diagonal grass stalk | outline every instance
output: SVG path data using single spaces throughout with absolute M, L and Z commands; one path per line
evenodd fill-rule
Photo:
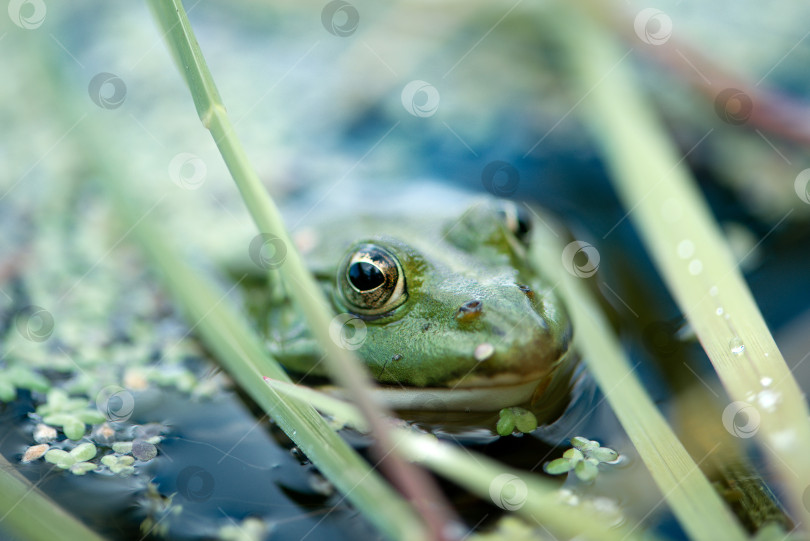
M 326 354 L 323 361 L 334 381 L 346 389 L 367 418 L 375 434 L 375 445 L 380 465 L 391 477 L 393 481 L 419 510 L 436 538 L 442 538 L 448 522 L 454 514 L 433 481 L 423 470 L 406 462 L 399 457 L 389 437 L 383 418 L 388 412 L 379 404 L 373 401 L 365 390 L 371 383 L 370 377 L 351 351 L 338 346 L 330 337 L 329 328 L 333 321 L 332 314 L 324 294 L 305 265 L 285 229 L 280 213 L 259 179 L 235 133 L 180 0 L 150 0 L 150 5 L 163 32 L 168 45 L 189 88 L 202 123 L 210 132 L 260 232 L 279 238 L 286 248 L 286 257 L 277 272 L 298 308 L 303 314 L 316 341 Z
M 225 295 L 208 281 L 200 278 L 166 241 L 167 235 L 153 225 L 132 191 L 138 182 L 124 172 L 126 160 L 114 152 L 104 140 L 105 132 L 91 116 L 75 127 L 72 139 L 89 175 L 96 178 L 109 195 L 115 215 L 131 230 L 185 313 L 197 333 L 221 364 L 238 383 L 283 430 L 350 502 L 387 537 L 393 539 L 423 539 L 427 536 L 422 522 L 412 509 L 371 466 L 338 435 L 310 405 L 282 399 L 266 387 L 261 378 L 266 375 L 289 381 L 286 371 L 268 354 L 261 339 L 253 332 L 250 324 L 223 300 Z M 41 106 L 52 112 L 52 116 L 68 127 L 81 115 L 80 96 L 51 50 L 43 47 L 33 37 L 26 42 L 33 66 L 38 66 L 40 71 L 44 101 Z M 60 524 L 58 507 L 49 512 L 33 505 L 26 513 L 39 513 L 40 520 Z M 68 538 L 60 533 L 75 531 L 69 523 L 53 538 L 78 539 L 96 539 L 90 534 Z M 9 494 L 15 494 L 13 485 L 9 485 Z M 7 477 L 0 473 L 0 483 Z M 5 497 L 0 494 L 0 508 Z
M 642 533 L 637 531 L 638 525 L 632 527 L 626 523 L 616 526 L 601 516 L 563 502 L 560 497 L 557 483 L 528 472 L 507 467 L 476 452 L 443 442 L 433 436 L 420 434 L 410 428 L 396 428 L 394 438 L 409 459 L 422 463 L 437 473 L 457 483 L 483 499 L 490 499 L 525 518 L 531 524 L 535 522 L 563 537 L 570 538 L 583 535 L 590 539 L 598 539 L 616 541 L 635 541 L 642 538 Z M 312 389 L 277 380 L 266 379 L 268 385 L 280 393 L 314 404 L 320 410 L 360 430 L 366 429 L 364 418 L 353 406 Z M 643 539 L 653 541 L 657 538 L 649 532 L 643 532 Z M 506 495 L 505 490 L 513 490 L 512 494 Z
M 0 454 L 0 533 L 5 533 L 17 538 L 35 541 L 49 541 L 55 539 L 63 539 L 67 541 L 104 541 L 102 537 L 98 535 L 65 511 L 41 492 L 20 474 L 15 471 L 15 467 Z
M 806 458 L 804 450 L 810 449 L 810 413 L 801 391 L 777 347 L 742 276 L 739 267 L 681 157 L 640 92 L 628 67 L 621 61 L 622 55 L 614 39 L 588 15 L 572 13 L 571 28 L 578 29 L 565 37 L 580 94 L 589 95 L 580 108 L 581 117 L 595 135 L 621 199 L 678 304 L 690 322 L 732 401 L 725 412 L 733 419 L 735 413 L 743 409 L 754 419 L 756 438 L 784 486 L 793 516 L 803 530 L 807 530 L 810 513 L 802 502 L 810 477 L 810 462 Z
M 662 503 L 666 501 L 690 538 L 705 541 L 722 539 L 742 541 L 748 537 L 671 429 L 639 381 L 608 321 L 590 290 L 583 282 L 584 278 L 576 277 L 562 269 L 560 262 L 564 249 L 558 237 L 548 228 L 538 228 L 534 234 L 532 254 L 536 263 L 562 289 L 577 335 L 576 342 L 589 368 L 662 493 Z
M 333 430 L 311 406 L 300 401 L 289 401 L 268 390 L 262 379 L 265 374 L 286 381 L 290 381 L 285 371 L 267 352 L 260 338 L 253 333 L 250 324 L 224 302 L 222 293 L 200 277 L 162 241 L 160 233 L 146 219 L 133 230 L 154 265 L 162 274 L 167 285 L 186 313 L 188 320 L 196 324 L 195 331 L 214 354 L 220 364 L 302 450 L 328 479 L 384 533 L 394 539 L 421 539 L 423 535 L 421 522 L 384 480 L 344 441 Z M 141 215 L 120 183 L 110 182 L 109 189 L 117 211 L 127 224 L 135 224 Z

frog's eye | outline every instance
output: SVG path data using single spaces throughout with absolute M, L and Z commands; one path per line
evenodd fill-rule
M 350 253 L 339 271 L 339 285 L 341 294 L 351 310 L 362 315 L 379 315 L 390 311 L 402 304 L 407 298 L 404 274 L 397 258 L 387 250 L 374 244 L 363 244 Z
M 501 207 L 498 211 L 498 214 L 502 219 L 507 229 L 519 240 L 524 243 L 528 242 L 528 238 L 532 228 L 531 219 L 527 212 L 513 203 L 508 201 L 502 203 Z

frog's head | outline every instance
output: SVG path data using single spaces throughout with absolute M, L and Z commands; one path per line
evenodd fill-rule
M 551 284 L 531 269 L 527 256 L 532 220 L 511 203 L 486 200 L 473 205 L 457 219 L 445 223 L 443 229 L 427 234 L 414 234 L 415 228 L 403 224 L 401 230 L 356 240 L 346 252 L 338 269 L 332 296 L 337 311 L 354 315 L 365 323 L 366 336 L 357 351 L 380 383 L 396 387 L 452 389 L 455 397 L 467 393 L 467 400 L 493 400 L 495 389 L 512 389 L 502 399 L 506 405 L 516 405 L 517 395 L 530 397 L 540 384 L 546 384 L 568 350 L 572 330 L 565 311 Z M 486 409 L 500 406 L 490 403 Z

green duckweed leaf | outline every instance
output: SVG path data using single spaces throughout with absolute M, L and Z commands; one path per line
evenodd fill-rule
M 537 428 L 538 424 L 536 417 L 533 413 L 522 408 L 514 408 L 515 412 L 515 425 L 518 430 L 523 433 L 529 433 L 533 431 Z
M 92 443 L 87 442 L 79 445 L 69 452 L 77 461 L 85 462 L 92 459 L 96 456 L 97 452 L 96 446 Z
M 563 457 L 575 464 L 583 460 L 584 456 L 582 452 L 577 449 L 574 448 L 566 450 L 563 454 Z
M 65 469 L 69 468 L 77 462 L 76 458 L 66 451 L 59 449 L 51 449 L 46 453 L 44 457 L 47 462 L 54 464 L 58 467 Z
M 577 463 L 574 469 L 574 471 L 578 478 L 583 481 L 590 481 L 594 479 L 598 474 L 598 469 L 596 465 L 589 461 L 585 460 Z
M 90 471 L 96 470 L 96 465 L 92 463 L 88 462 L 79 462 L 69 467 L 70 472 L 76 475 L 83 475 Z
M 85 433 L 85 424 L 80 420 L 74 417 L 72 417 L 65 422 L 62 426 L 63 431 L 68 438 L 74 441 L 81 439 Z
M 554 460 L 553 460 L 545 465 L 544 470 L 548 473 L 552 475 L 558 475 L 569 472 L 575 466 L 568 459 L 564 458 L 559 458 Z
M 120 454 L 129 454 L 132 450 L 132 442 L 115 442 L 112 446 L 113 451 Z
M 590 452 L 591 456 L 600 462 L 610 462 L 614 461 L 618 458 L 618 454 L 615 450 L 608 448 L 604 447 L 600 447 Z
M 48 390 L 51 386 L 50 381 L 37 371 L 31 369 L 31 368 L 20 365 L 15 365 L 8 368 L 7 378 L 18 388 L 26 389 L 35 391 L 44 392 Z
M 591 441 L 586 438 L 577 436 L 570 439 L 570 443 L 574 448 L 581 449 Z
M 104 415 L 100 411 L 92 409 L 88 409 L 76 412 L 76 417 L 85 423 L 91 425 L 103 423 L 106 419 Z
M 496 430 L 499 435 L 503 436 L 507 436 L 511 434 L 515 427 L 515 416 L 511 409 L 512 408 L 505 408 L 499 411 L 499 419 L 496 424 Z

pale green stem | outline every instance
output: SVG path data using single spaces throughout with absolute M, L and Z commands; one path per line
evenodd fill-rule
M 584 535 L 589 538 L 618 541 L 632 541 L 642 538 L 642 531 L 627 524 L 617 527 L 608 522 L 604 517 L 564 502 L 555 482 L 527 472 L 510 468 L 480 454 L 441 441 L 433 436 L 420 434 L 409 428 L 397 428 L 393 435 L 402 451 L 409 459 L 423 464 L 482 498 L 523 516 L 530 525 L 539 524 L 559 535 L 569 537 Z M 318 409 L 362 430 L 365 422 L 359 411 L 347 403 L 308 388 L 276 380 L 266 380 L 269 386 L 280 393 L 315 405 Z M 644 540 L 653 541 L 656 537 L 648 532 L 643 532 Z
M 65 511 L 41 492 L 26 479 L 15 471 L 15 467 L 0 454 L 0 533 L 8 533 L 16 538 L 34 541 L 50 541 L 57 539 L 68 541 L 103 541 L 104 538 L 98 535 Z
M 682 155 L 668 138 L 665 130 L 642 95 L 617 41 L 589 17 L 579 14 L 570 23 L 578 31 L 566 38 L 581 95 L 588 95 L 579 108 L 580 116 L 594 132 L 623 203 L 677 302 L 691 324 L 733 402 L 726 409 L 726 426 L 734 433 L 734 413 L 744 409 L 743 418 L 748 417 L 746 438 L 753 432 L 785 490 L 795 521 L 806 531 L 810 512 L 801 501 L 810 481 L 810 463 L 804 450 L 810 449 L 810 414 L 802 392 L 781 355 L 740 272 L 739 267 L 687 168 Z
M 576 342 L 592 374 L 662 493 L 661 503 L 667 503 L 690 538 L 705 541 L 722 539 L 742 541 L 748 537 L 671 429 L 639 381 L 608 321 L 589 288 L 582 281 L 595 278 L 580 278 L 566 272 L 560 265 L 564 249 L 558 237 L 546 228 L 538 228 L 534 234 L 532 256 L 547 275 L 555 278 L 564 295 L 576 332 Z
M 205 127 L 209 129 L 232 176 L 260 232 L 278 237 L 286 248 L 286 257 L 278 269 L 285 286 L 303 314 L 316 341 L 326 354 L 323 361 L 333 380 L 346 389 L 367 418 L 375 436 L 375 444 L 381 465 L 389 474 L 395 483 L 419 510 L 429 526 L 434 537 L 443 538 L 447 523 L 454 514 L 431 479 L 425 472 L 401 459 L 389 438 L 383 417 L 390 414 L 378 403 L 372 400 L 366 390 L 371 384 L 370 377 L 351 351 L 338 346 L 330 337 L 329 328 L 333 321 L 332 312 L 322 290 L 303 262 L 285 228 L 279 212 L 251 165 L 230 121 L 180 0 L 149 0 L 157 19 L 166 34 L 168 46 L 175 57 L 192 94 L 198 113 Z
M 413 510 L 363 458 L 338 436 L 311 406 L 295 401 L 285 401 L 266 387 L 261 378 L 266 375 L 289 382 L 286 372 L 268 353 L 261 339 L 252 330 L 251 324 L 227 303 L 225 295 L 179 257 L 179 252 L 167 243 L 168 235 L 154 226 L 131 187 L 140 185 L 121 165 L 127 161 L 116 153 L 106 139 L 108 135 L 93 117 L 87 117 L 73 132 L 72 139 L 85 167 L 83 171 L 89 178 L 97 178 L 110 195 L 114 215 L 135 235 L 155 268 L 162 274 L 167 286 L 185 312 L 195 332 L 239 385 L 282 429 L 349 501 L 389 539 L 423 540 L 426 534 L 422 522 Z M 31 38 L 26 49 L 32 51 L 32 66 L 40 66 L 43 92 L 47 90 L 43 105 L 61 124 L 70 125 L 81 115 L 80 97 L 51 53 L 54 49 L 42 47 Z M 35 508 L 28 515 L 39 515 L 39 521 L 50 521 L 50 515 Z M 67 539 L 95 539 L 91 534 Z M 57 534 L 50 539 L 63 539 L 63 535 Z M 70 525 L 60 531 L 71 532 Z M 51 522 L 60 525 L 58 517 Z M 16 494 L 11 487 L 8 494 Z M 28 498 L 19 505 L 27 504 Z

